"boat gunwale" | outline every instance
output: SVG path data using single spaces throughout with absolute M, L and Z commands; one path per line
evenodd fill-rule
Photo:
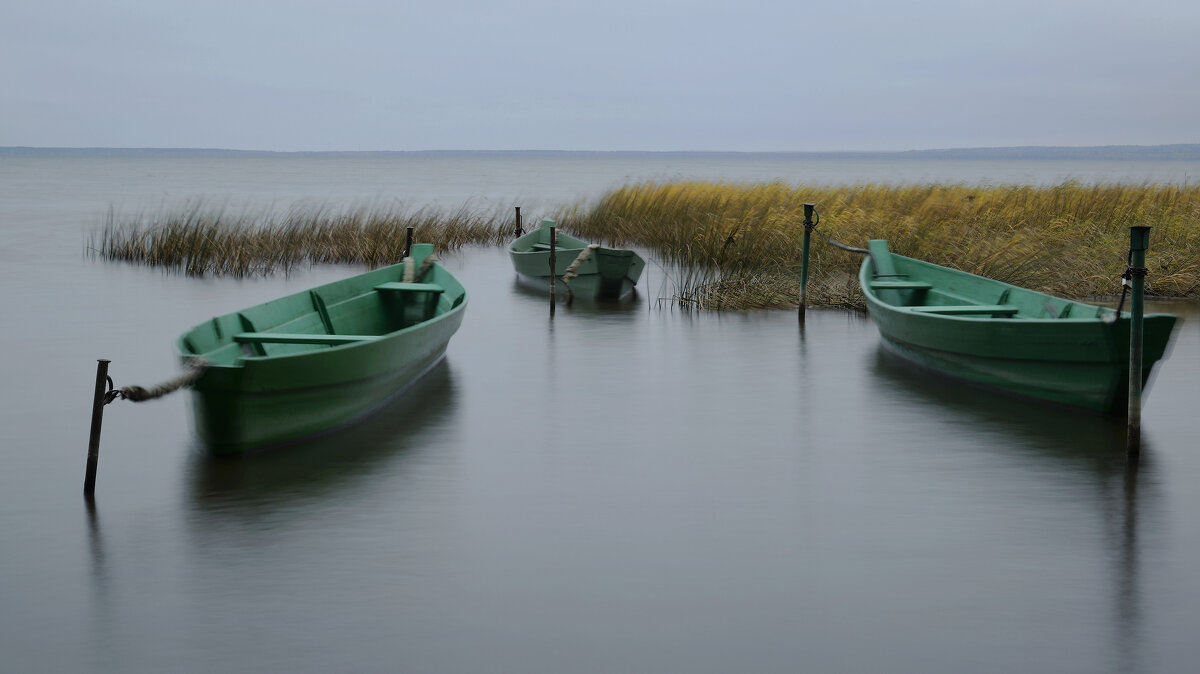
M 1132 316 L 1127 310 L 1118 313 L 1116 309 L 1075 299 L 1062 297 L 1024 287 L 954 268 L 902 255 L 891 252 L 891 256 L 922 267 L 981 280 L 1003 289 L 1019 290 L 1023 292 L 1085 308 L 1092 311 L 1104 311 L 1104 315 L 1055 317 L 1032 316 L 1016 314 L 1001 318 L 932 312 L 906 311 L 916 306 L 938 306 L 934 305 L 921 305 L 905 306 L 888 303 L 882 299 L 871 285 L 871 281 L 875 279 L 873 261 L 869 255 L 865 257 L 859 269 L 859 285 L 869 305 L 873 304 L 884 310 L 902 313 L 907 316 L 917 316 L 936 321 L 949 320 L 978 322 L 1017 321 L 1024 325 L 1035 325 L 1042 323 L 1055 325 L 1100 323 L 1111 324 L 1123 319 L 1128 319 Z M 1167 316 L 1178 319 L 1176 315 L 1164 313 L 1146 313 L 1145 318 Z M 910 276 L 910 274 L 894 274 L 888 276 Z M 937 291 L 939 286 L 933 283 L 932 290 Z M 895 291 L 889 288 L 879 288 L 878 290 Z M 1105 318 L 1117 319 L 1111 321 Z
M 378 348 L 415 331 L 427 329 L 465 310 L 470 298 L 468 291 L 455 276 L 439 264 L 434 264 L 450 277 L 463 292 L 453 298 L 451 307 L 426 319 L 405 327 L 376 335 L 365 335 L 373 338 L 360 341 L 326 345 L 326 348 L 267 355 L 241 355 L 232 363 L 207 362 L 207 369 L 233 370 L 244 369 L 248 363 L 258 363 L 280 361 L 285 359 L 318 357 L 335 351 L 344 353 L 356 348 Z M 245 312 L 270 303 L 311 293 L 367 275 L 390 269 L 403 271 L 403 262 L 365 271 L 355 275 L 325 283 L 210 318 L 191 327 L 173 341 L 177 357 L 188 359 L 204 359 L 206 354 L 225 348 L 236 343 L 234 332 L 216 348 L 202 353 L 194 353 L 186 346 L 186 340 L 191 333 L 216 319 Z M 373 285 L 347 298 L 369 296 L 375 289 Z M 258 332 L 270 333 L 270 329 Z

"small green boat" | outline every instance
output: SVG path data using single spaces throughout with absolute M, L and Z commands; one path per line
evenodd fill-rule
M 416 282 L 404 282 L 406 263 L 389 266 L 205 321 L 179 337 L 175 347 L 185 362 L 202 357 L 209 366 L 192 386 L 193 411 L 198 435 L 212 453 L 228 455 L 285 444 L 345 426 L 373 412 L 438 363 L 462 321 L 468 293 L 456 278 L 430 258 L 432 244 L 415 244 L 408 269 Z
M 993 389 L 1111 415 L 1123 415 L 1127 412 L 1130 316 L 1112 309 L 1068 300 L 888 252 L 886 241 L 874 240 L 860 269 L 859 280 L 871 316 L 887 349 L 910 361 L 947 375 Z M 1143 385 L 1166 351 L 1177 317 L 1167 314 L 1149 314 L 1144 316 Z
M 596 299 L 617 299 L 632 291 L 646 264 L 635 251 L 602 247 L 556 231 L 555 276 L 566 280 L 571 292 L 578 296 Z M 525 281 L 533 281 L 541 287 L 549 287 L 550 228 L 555 226 L 554 220 L 544 219 L 538 228 L 516 239 L 510 244 L 509 253 L 515 270 Z

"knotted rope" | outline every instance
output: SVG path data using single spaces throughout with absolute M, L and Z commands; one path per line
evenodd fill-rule
M 573 300 L 574 294 L 573 290 L 570 285 L 570 281 L 578 277 L 578 270 L 589 257 L 594 250 L 600 247 L 599 244 L 592 243 L 585 247 L 568 267 L 561 278 L 569 291 L 568 303 Z
M 412 257 L 406 257 L 403 261 L 404 266 L 403 270 L 402 281 L 406 283 L 421 282 L 425 276 L 437 261 L 436 255 L 431 254 L 425 257 L 419 269 L 415 269 L 415 262 Z
M 1121 275 L 1122 289 L 1118 305 L 1114 314 L 1110 317 L 1106 315 L 1103 320 L 1109 323 L 1115 323 L 1121 315 L 1123 308 L 1130 286 L 1130 282 L 1134 276 L 1145 277 L 1148 273 L 1148 269 L 1143 267 L 1132 267 L 1132 250 L 1130 250 L 1127 257 L 1127 266 L 1125 270 Z
M 569 284 L 570 281 L 578 277 L 578 270 L 582 265 L 590 256 L 595 249 L 599 248 L 599 244 L 589 244 L 586 248 L 582 250 L 572 263 L 567 268 L 562 277 L 563 282 Z
M 437 256 L 431 253 L 423 261 L 421 266 L 417 271 L 415 275 L 415 282 L 422 282 L 425 276 L 437 261 Z
M 184 372 L 170 380 L 149 388 L 134 385 L 117 389 L 113 388 L 111 376 L 108 380 L 109 388 L 105 395 L 105 404 L 107 405 L 117 398 L 139 402 L 161 397 L 181 388 L 192 385 L 203 374 L 208 367 L 208 362 L 200 358 L 193 358 L 186 365 Z

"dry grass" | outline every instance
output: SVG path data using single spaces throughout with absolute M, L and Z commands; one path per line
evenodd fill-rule
M 617 188 L 591 207 L 573 206 L 549 215 L 580 237 L 612 245 L 648 247 L 674 274 L 674 299 L 684 306 L 707 309 L 794 307 L 800 295 L 799 274 L 803 232 L 803 203 L 815 203 L 822 219 L 812 240 L 808 296 L 811 305 L 862 307 L 855 276 L 861 257 L 826 245 L 820 234 L 859 248 L 872 238 L 885 238 L 894 252 L 1066 297 L 1100 297 L 1118 294 L 1132 224 L 1152 226 L 1147 292 L 1157 296 L 1188 298 L 1200 297 L 1200 187 L 1065 183 L 1052 187 L 937 185 L 886 186 L 870 184 L 822 187 L 692 182 L 648 183 Z M 447 250 L 471 244 L 501 245 L 512 239 L 512 214 L 481 215 L 465 206 L 455 211 L 360 208 L 338 213 L 324 208 L 298 207 L 278 216 L 267 213 L 230 214 L 197 203 L 174 214 L 117 221 L 113 214 L 89 244 L 102 258 L 160 266 L 193 275 L 250 275 L 286 271 L 299 263 L 352 262 L 375 266 L 396 262 L 403 248 L 406 227 L 415 227 L 416 239 Z
M 432 243 L 440 250 L 449 250 L 472 244 L 495 244 L 511 238 L 511 218 L 481 215 L 464 206 L 453 213 L 434 209 L 410 210 L 378 208 L 360 208 L 339 212 L 320 207 L 296 207 L 279 216 L 268 213 L 244 213 L 232 215 L 223 210 L 196 203 L 177 212 L 153 217 L 142 216 L 120 221 L 110 212 L 101 231 L 90 240 L 88 248 L 104 259 L 151 265 L 196 276 L 211 275 L 250 276 L 289 270 L 296 266 L 323 263 L 363 263 L 372 268 L 399 261 L 405 246 L 408 226 L 414 228 L 415 241 Z
M 702 308 L 743 308 L 794 306 L 800 293 L 798 280 L 803 236 L 803 203 L 815 203 L 822 218 L 817 232 L 849 245 L 863 247 L 870 238 L 888 239 L 892 251 L 1066 297 L 1101 297 L 1119 293 L 1119 275 L 1125 267 L 1130 225 L 1152 225 L 1148 292 L 1161 297 L 1196 297 L 1200 294 L 1200 187 L 1149 185 L 1080 185 L 1074 181 L 1051 187 L 1010 186 L 985 188 L 960 185 L 793 187 L 781 184 L 645 183 L 615 189 L 590 210 L 576 210 L 566 224 L 581 237 L 647 247 L 663 258 L 699 270 L 680 282 L 676 292 L 680 304 Z M 808 297 L 812 305 L 862 306 L 862 298 L 853 279 L 862 257 L 833 248 L 816 236 L 812 240 Z

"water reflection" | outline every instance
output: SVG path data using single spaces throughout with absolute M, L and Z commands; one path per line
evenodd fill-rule
M 981 424 L 1000 435 L 1014 440 L 1009 447 L 1033 445 L 1041 455 L 1089 465 L 1094 469 L 1105 474 L 1124 470 L 1126 434 L 1123 422 L 1084 411 L 1065 408 L 985 389 L 941 376 L 909 363 L 879 345 L 872 370 L 886 388 L 900 390 L 906 395 L 917 398 L 921 407 L 938 410 L 940 414 L 949 414 L 974 424 Z
M 1095 552 L 1109 560 L 1112 573 L 1112 601 L 1113 659 L 1120 671 L 1141 671 L 1142 605 L 1139 561 L 1143 544 L 1139 537 L 1139 518 L 1148 505 L 1161 500 L 1151 444 L 1144 439 L 1140 463 L 1130 463 L 1126 456 L 1126 429 L 1123 421 L 987 391 L 937 376 L 906 362 L 880 345 L 872 369 L 884 387 L 915 398 L 922 413 L 936 409 L 939 421 L 963 422 L 1010 441 L 988 443 L 987 451 L 1017 452 L 1022 460 L 1064 468 L 1061 478 L 1070 479 L 1082 475 L 1090 485 L 1104 534 L 1103 547 Z
M 91 556 L 91 569 L 99 606 L 106 599 L 108 590 L 108 576 L 105 549 L 96 503 L 93 498 L 85 498 L 87 514 L 88 546 Z
M 574 314 L 588 315 L 597 314 L 629 314 L 638 310 L 643 305 L 642 298 L 636 286 L 629 293 L 618 299 L 598 299 L 581 294 L 577 294 L 572 302 L 568 303 L 569 293 L 563 282 L 557 282 L 555 298 L 558 311 L 568 311 Z M 549 310 L 549 280 L 531 279 L 515 274 L 512 289 L 514 294 L 545 303 L 548 312 Z
M 188 472 L 194 510 L 209 514 L 235 509 L 271 508 L 317 500 L 330 492 L 341 494 L 356 482 L 398 458 L 418 455 L 422 450 L 421 435 L 430 429 L 445 425 L 454 408 L 457 392 L 449 363 L 444 360 L 413 386 L 362 422 L 329 434 L 262 454 L 231 458 L 210 456 L 200 451 L 195 451 Z

